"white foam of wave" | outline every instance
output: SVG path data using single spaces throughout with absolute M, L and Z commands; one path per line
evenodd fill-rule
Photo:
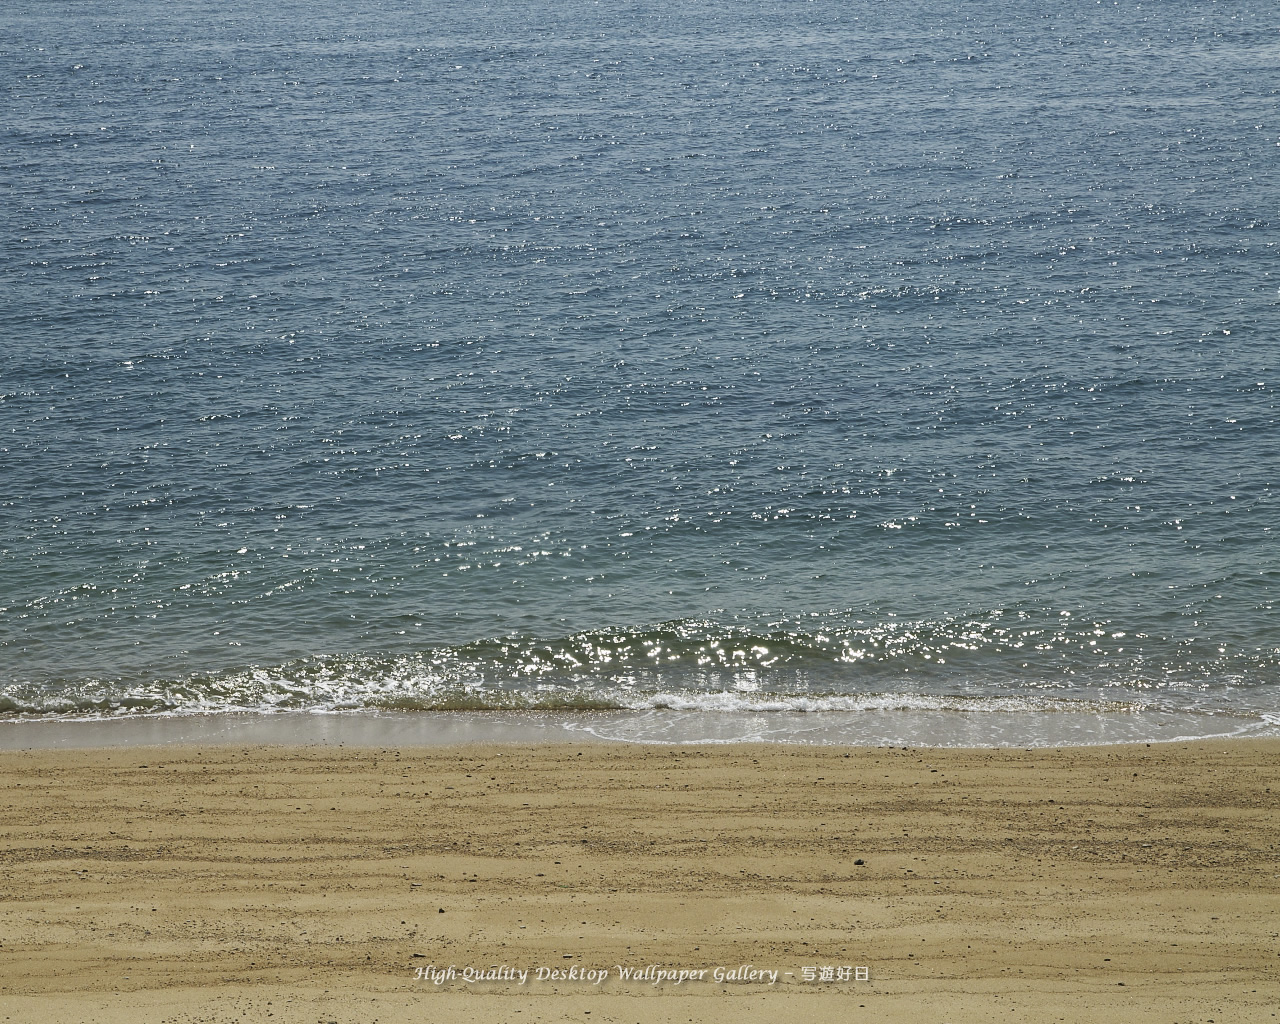
M 1037 748 L 1280 737 L 1280 723 L 1264 723 L 1258 718 L 1156 711 L 1113 714 L 1085 705 L 1078 714 L 1030 714 L 1025 711 L 988 709 L 987 714 L 972 714 L 950 710 L 867 710 L 816 715 L 800 712 L 770 713 L 655 710 L 576 717 L 564 723 L 565 729 L 605 741 L 657 745 L 716 745 L 740 743 L 781 743 L 818 746 L 882 747 Z
M 621 706 L 629 710 L 654 710 L 763 713 L 772 712 L 818 713 L 833 712 L 907 711 L 990 712 L 1110 712 L 1143 710 L 1145 705 L 1114 701 L 1086 701 L 1036 696 L 964 696 L 909 693 L 883 693 L 848 695 L 822 695 L 746 694 L 728 691 L 669 691 L 646 695 L 619 695 Z

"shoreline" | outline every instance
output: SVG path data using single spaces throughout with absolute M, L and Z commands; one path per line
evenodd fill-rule
M 0 854 L 6 867 L 0 918 L 0 1009 L 28 1022 L 276 1022 L 629 1020 L 738 1022 L 812 1014 L 888 1022 L 914 1015 L 953 1022 L 1071 1020 L 1271 1020 L 1280 983 L 1280 868 L 1280 739 L 1056 749 L 876 749 L 772 744 L 664 746 L 585 743 L 351 747 L 200 744 L 0 752 Z M 572 977 L 425 980 L 414 971 L 447 967 L 609 970 L 603 984 Z M 750 967 L 778 979 L 661 981 L 618 977 L 617 965 L 692 971 Z M 804 980 L 804 968 L 868 968 L 867 979 Z
M 1260 717 L 1149 711 L 994 711 L 972 712 L 927 710 L 788 712 L 659 710 L 633 711 L 451 711 L 255 712 L 176 715 L 130 715 L 107 719 L 0 719 L 0 751 L 205 744 L 380 746 L 391 745 L 435 747 L 479 743 L 593 743 L 685 746 L 754 743 L 826 747 L 870 747 L 903 746 L 943 749 L 1066 748 L 1137 744 L 1280 738 L 1280 723 Z

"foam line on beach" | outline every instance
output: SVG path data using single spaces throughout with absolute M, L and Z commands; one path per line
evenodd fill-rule
M 0 750 L 149 746 L 187 743 L 272 745 L 435 746 L 475 743 L 557 743 L 700 744 L 765 743 L 825 746 L 921 746 L 945 748 L 1058 747 L 1280 736 L 1280 720 L 1259 717 L 1146 711 L 1057 713 L 1048 711 L 966 712 L 943 710 L 820 712 L 685 711 L 655 709 L 638 711 L 560 712 L 378 712 L 131 716 L 94 720 L 12 720 L 0 722 Z

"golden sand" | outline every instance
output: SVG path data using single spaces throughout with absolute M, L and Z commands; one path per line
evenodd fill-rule
M 1031 751 L 566 745 L 380 749 L 190 746 L 1 753 L 0 1020 L 31 1022 L 498 1022 L 660 1022 L 831 1019 L 862 1021 L 1276 1021 L 1280 1000 L 1280 741 L 1243 741 Z M 682 982 L 619 978 L 618 967 L 708 972 Z M 513 973 L 499 980 L 465 981 L 466 969 Z

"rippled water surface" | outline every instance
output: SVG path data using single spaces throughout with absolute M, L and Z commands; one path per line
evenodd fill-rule
M 7 4 L 0 22 L 0 711 L 9 715 L 262 709 L 629 708 L 1201 711 L 1280 719 L 1277 360 L 1280 349 L 1280 16 L 1268 3 L 686 3 L 166 2 Z

